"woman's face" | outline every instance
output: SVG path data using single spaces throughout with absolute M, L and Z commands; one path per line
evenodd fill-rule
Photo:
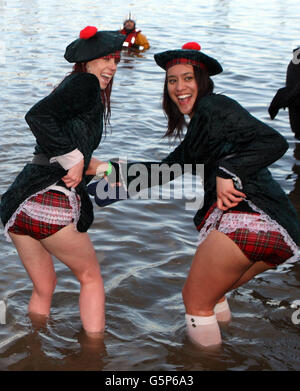
M 90 73 L 94 74 L 98 79 L 100 84 L 100 88 L 103 90 L 106 88 L 113 77 L 115 73 L 117 68 L 117 64 L 119 60 L 116 58 L 104 57 L 103 57 L 87 62 L 86 67 L 87 72 Z
M 171 99 L 177 106 L 179 110 L 182 114 L 186 114 L 191 117 L 193 113 L 193 107 L 197 97 L 198 93 L 198 86 L 195 78 L 193 65 L 188 64 L 178 64 L 173 66 L 167 70 L 167 83 L 168 93 Z

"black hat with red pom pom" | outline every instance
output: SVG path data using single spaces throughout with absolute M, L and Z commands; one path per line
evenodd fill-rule
M 71 63 L 80 62 L 87 62 L 116 52 L 122 50 L 122 45 L 126 37 L 122 34 L 116 31 L 98 31 L 96 27 L 92 26 L 88 26 L 81 30 L 80 33 L 79 38 L 74 41 L 68 45 L 65 52 L 64 57 L 67 61 Z
M 163 52 L 155 54 L 154 57 L 155 60 L 158 65 L 165 70 L 169 69 L 172 66 L 183 63 L 184 64 L 190 64 L 207 70 L 207 71 L 210 76 L 218 74 L 223 71 L 222 67 L 219 62 L 215 59 L 207 55 L 201 51 L 201 47 L 198 43 L 194 42 L 189 42 L 184 44 L 181 49 L 174 50 L 170 50 Z

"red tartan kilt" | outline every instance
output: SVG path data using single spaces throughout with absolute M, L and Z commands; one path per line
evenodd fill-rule
M 7 230 L 10 232 L 21 235 L 28 235 L 38 240 L 44 239 L 49 236 L 57 232 L 68 224 L 61 225 L 48 223 L 34 219 L 22 211 L 17 215 L 13 225 Z M 44 205 L 63 208 L 68 209 L 72 209 L 68 198 L 65 194 L 53 191 L 50 190 L 44 193 L 33 196 L 28 200 Z M 69 223 L 73 222 L 71 220 Z
M 278 231 L 259 231 L 258 233 L 249 231 L 249 229 L 237 229 L 236 231 L 225 234 L 234 241 L 248 258 L 252 261 L 263 261 L 273 266 L 281 264 L 294 255 L 291 249 L 284 240 L 283 236 Z
M 277 231 L 266 231 L 253 232 L 246 228 L 240 228 L 233 232 L 225 233 L 228 237 L 234 241 L 247 257 L 250 260 L 254 262 L 263 261 L 272 266 L 275 266 L 283 263 L 294 255 L 292 250 L 285 241 L 283 236 Z M 199 232 L 204 225 L 205 222 L 216 207 L 216 203 L 209 208 L 209 209 L 200 225 L 197 228 Z M 249 214 L 249 212 L 227 211 L 231 213 L 244 213 Z M 254 212 L 255 215 L 259 215 L 259 213 Z M 218 228 L 219 224 L 217 224 L 216 229 Z

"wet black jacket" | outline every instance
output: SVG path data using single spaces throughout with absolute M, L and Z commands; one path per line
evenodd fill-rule
M 299 221 L 296 211 L 288 198 L 280 186 L 273 178 L 267 167 L 280 158 L 288 148 L 288 144 L 284 137 L 272 128 L 255 118 L 245 109 L 234 100 L 221 94 L 211 94 L 202 98 L 189 124 L 185 137 L 175 150 L 166 157 L 162 162 L 170 164 L 178 163 L 182 165 L 187 164 L 204 164 L 204 203 L 194 217 L 195 226 L 199 226 L 209 208 L 217 200 L 216 189 L 216 176 L 227 178 L 234 178 L 236 184 L 240 179 L 242 186 L 242 190 L 246 195 L 248 199 L 286 229 L 294 241 L 299 245 L 300 237 Z M 135 177 L 128 177 L 128 185 Z M 147 163 L 146 166 L 149 170 L 152 163 Z M 132 165 L 128 164 L 127 169 Z
M 33 106 L 24 117 L 36 139 L 35 154 L 44 154 L 49 158 L 65 154 L 77 148 L 81 151 L 84 157 L 84 171 L 88 167 L 93 151 L 97 148 L 101 140 L 103 129 L 103 105 L 101 101 L 99 80 L 94 75 L 86 73 L 78 73 L 70 75 L 49 95 Z M 41 165 L 28 163 L 23 169 L 6 192 L 1 197 L 0 210 L 1 222 L 5 225 L 21 203 L 30 196 L 59 181 L 67 173 L 60 165 Z M 85 232 L 93 221 L 93 206 L 86 190 L 86 185 L 92 177 L 86 175 L 76 189 L 81 198 L 81 214 L 76 228 L 81 232 Z

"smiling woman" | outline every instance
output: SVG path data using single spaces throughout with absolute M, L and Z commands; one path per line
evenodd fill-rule
M 74 65 L 85 67 L 86 72 L 93 74 L 98 78 L 100 84 L 102 101 L 104 106 L 104 118 L 105 132 L 106 130 L 106 126 L 110 119 L 111 114 L 110 101 L 110 97 L 112 89 L 113 82 L 113 78 L 117 69 L 117 65 L 120 61 L 120 50 L 115 52 L 97 59 L 92 60 L 86 63 L 81 63 Z
M 112 79 L 116 71 L 118 62 L 120 61 L 120 54 L 118 53 L 106 56 L 87 62 L 86 67 L 87 72 L 93 74 L 99 79 L 100 86 L 103 91 L 108 85 Z
M 89 73 L 93 74 L 97 77 L 100 84 L 102 102 L 104 107 L 103 114 L 105 129 L 106 132 L 106 126 L 109 122 L 111 114 L 110 99 L 113 82 L 113 77 L 117 69 L 117 65 L 120 61 L 120 50 L 116 50 L 111 46 L 113 41 L 120 38 L 120 34 L 109 31 L 104 31 L 98 32 L 96 27 L 92 26 L 88 26 L 82 30 L 81 30 L 79 38 L 66 47 L 65 58 L 66 60 L 74 64 L 71 74 L 78 73 Z
M 192 341 L 203 346 L 219 345 L 222 340 L 218 322 L 230 321 L 231 315 L 225 294 L 247 282 L 256 275 L 289 260 L 297 260 L 297 247 L 300 237 L 299 224 L 296 213 L 283 191 L 275 182 L 266 167 L 281 157 L 287 148 L 287 143 L 281 135 L 253 117 L 236 102 L 225 96 L 214 94 L 211 76 L 222 72 L 222 67 L 216 60 L 203 53 L 199 44 L 192 42 L 186 44 L 180 49 L 159 53 L 154 56 L 158 65 L 166 70 L 163 105 L 168 121 L 168 129 L 165 135 L 181 136 L 185 114 L 191 118 L 186 135 L 180 145 L 164 160 L 168 162 L 205 163 L 204 189 L 205 193 L 204 204 L 193 219 L 200 232 L 198 246 L 182 292 L 186 311 L 187 332 Z M 279 198 L 281 202 L 280 213 L 277 213 Z
M 52 297 L 56 283 L 56 275 L 53 264 L 52 255 L 70 268 L 80 283 L 80 314 L 84 329 L 90 335 L 102 336 L 105 324 L 104 304 L 105 300 L 104 288 L 98 261 L 87 231 L 93 221 L 93 207 L 86 190 L 86 185 L 92 177 L 88 175 L 96 173 L 91 165 L 93 151 L 100 145 L 103 129 L 103 120 L 110 112 L 110 97 L 112 82 L 120 56 L 120 52 L 125 37 L 120 33 L 109 31 L 97 31 L 97 27 L 89 26 L 80 32 L 80 36 L 66 48 L 65 59 L 71 63 L 75 63 L 73 70 L 51 93 L 32 107 L 27 113 L 25 118 L 36 139 L 34 157 L 31 164 L 27 164 L 1 199 L 0 212 L 7 238 L 12 240 L 33 284 L 33 289 L 28 309 L 30 314 L 49 315 Z
M 220 73 L 222 69 L 221 65 L 214 60 L 207 56 L 203 57 L 206 62 L 209 58 L 210 72 L 203 62 L 195 60 L 195 53 L 203 54 L 201 51 L 201 46 L 195 42 L 184 44 L 183 49 L 193 57 L 188 61 L 186 59 L 174 58 L 171 60 L 168 59 L 165 63 L 158 60 L 161 65 L 167 70 L 164 86 L 163 101 L 163 107 L 168 119 L 168 128 L 165 136 L 169 136 L 182 137 L 183 129 L 186 124 L 184 116 L 186 113 L 191 119 L 193 114 L 193 107 L 195 107 L 203 96 L 212 93 L 215 85 L 209 75 Z
M 173 102 L 177 105 L 181 113 L 189 115 L 191 118 L 192 110 L 198 95 L 198 86 L 195 77 L 194 73 L 193 66 L 189 64 L 180 64 L 176 67 L 173 67 L 171 72 L 167 76 L 167 85 L 168 93 Z
M 165 136 L 181 136 L 185 115 L 189 116 L 190 120 L 185 136 L 177 148 L 161 161 L 168 167 L 174 164 L 195 166 L 205 164 L 204 191 L 204 204 L 196 213 L 194 221 L 199 233 L 198 246 L 182 292 L 186 313 L 187 332 L 192 341 L 201 346 L 218 346 L 223 341 L 218 323 L 231 321 L 231 313 L 225 294 L 249 281 L 258 274 L 270 269 L 274 269 L 288 260 L 297 261 L 297 245 L 300 241 L 300 228 L 296 212 L 286 195 L 270 174 L 268 166 L 277 160 L 286 152 L 288 145 L 285 139 L 276 131 L 254 117 L 236 101 L 224 95 L 212 93 L 214 85 L 210 77 L 222 72 L 222 68 L 218 61 L 200 51 L 200 45 L 193 43 L 187 43 L 180 49 L 159 53 L 154 56 L 156 63 L 166 71 L 163 100 L 163 107 L 168 120 L 168 128 Z M 134 163 L 120 164 L 121 178 L 126 189 L 136 179 L 130 170 Z M 145 186 L 152 186 L 151 171 L 146 171 L 148 177 L 144 180 Z M 151 167 L 151 162 L 146 162 L 144 167 Z

